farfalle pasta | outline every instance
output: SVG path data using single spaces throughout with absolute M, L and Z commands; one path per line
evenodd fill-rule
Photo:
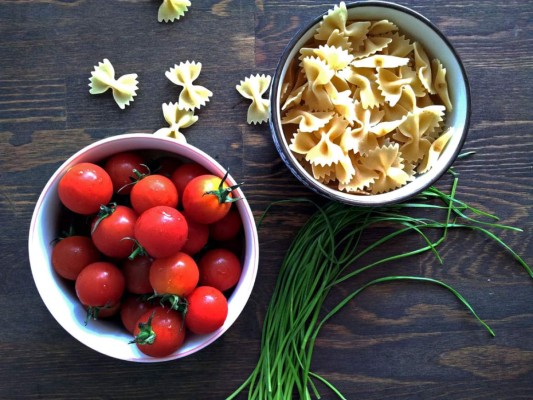
M 159 8 L 158 13 L 158 22 L 172 22 L 179 19 L 188 11 L 188 7 L 192 6 L 190 0 L 163 0 L 163 1 Z
M 267 98 L 263 98 L 264 93 L 268 90 L 271 80 L 271 76 L 267 75 L 260 75 L 258 74 L 247 77 L 236 86 L 236 90 L 244 97 L 252 101 L 248 109 L 247 116 L 247 124 L 255 124 L 268 121 L 269 115 L 269 108 L 270 100 Z
M 105 92 L 110 89 L 112 90 L 113 97 L 118 106 L 123 109 L 133 101 L 137 93 L 138 87 L 137 74 L 127 74 L 115 79 L 115 71 L 113 66 L 108 59 L 104 59 L 103 61 L 98 63 L 98 64 L 91 73 L 91 77 L 89 78 L 90 94 L 100 94 Z
M 300 132 L 310 132 L 317 131 L 328 123 L 334 115 L 334 111 L 326 112 L 314 112 L 308 111 L 304 109 L 298 108 L 294 108 L 289 111 L 282 120 L 282 124 L 293 124 L 298 123 Z
M 345 5 L 342 1 L 327 13 L 317 27 L 311 40 L 305 43 L 291 63 L 282 82 L 281 107 L 281 122 L 291 150 L 309 173 L 320 182 L 345 192 L 363 195 L 384 193 L 404 186 L 433 167 L 453 134 L 449 129 L 443 133 L 446 115 L 453 107 L 446 78 L 446 70 L 439 60 L 432 59 L 420 42 L 411 39 L 391 20 L 351 20 Z
M 192 110 L 200 108 L 205 105 L 213 94 L 210 90 L 202 86 L 194 84 L 193 83 L 199 76 L 202 68 L 202 64 L 194 61 L 186 61 L 174 66 L 174 67 L 165 72 L 165 76 L 173 83 L 182 87 L 179 97 L 179 107 L 186 110 Z
M 194 115 L 194 111 L 186 110 L 180 107 L 178 103 L 164 103 L 162 106 L 163 115 L 166 121 L 169 125 L 169 127 L 165 127 L 158 130 L 154 133 L 155 136 L 170 137 L 175 139 L 180 142 L 185 143 L 187 142 L 185 137 L 181 131 L 181 129 L 189 127 L 198 121 L 198 116 Z

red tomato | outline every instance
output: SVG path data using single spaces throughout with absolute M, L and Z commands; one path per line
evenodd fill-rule
M 61 201 L 65 207 L 74 212 L 79 214 L 86 215 L 97 213 L 100 209 L 100 205 L 109 203 L 113 194 L 113 185 L 111 179 L 106 171 L 98 165 L 91 163 L 80 163 L 70 168 L 61 179 L 58 185 L 58 194 Z
M 183 212 L 188 224 L 188 236 L 187 240 L 181 250 L 181 251 L 190 255 L 194 255 L 204 248 L 207 243 L 209 239 L 209 225 L 201 224 L 187 217 L 186 213 Z
M 170 257 L 155 259 L 150 268 L 150 282 L 156 294 L 171 294 L 179 296 L 185 296 L 193 291 L 198 284 L 199 276 L 199 271 L 196 262 L 187 254 L 180 252 Z
M 97 217 L 93 220 L 91 237 L 96 247 L 104 254 L 110 257 L 119 258 L 124 258 L 128 256 L 132 253 L 134 246 L 133 240 L 135 224 L 138 217 L 136 212 L 132 209 L 128 207 L 120 205 L 112 205 L 109 207 L 104 207 L 102 216 Z
M 75 291 L 81 303 L 89 308 L 88 316 L 95 317 L 99 309 L 102 309 L 107 307 L 111 308 L 120 302 L 125 286 L 125 281 L 122 272 L 114 265 L 108 262 L 98 262 L 87 265 L 79 274 L 75 283 Z
M 101 255 L 89 237 L 81 236 L 69 236 L 59 241 L 53 248 L 51 258 L 51 262 L 54 269 L 58 274 L 64 278 L 71 280 L 75 280 L 83 268 L 91 263 L 99 261 Z
M 187 239 L 188 231 L 188 227 L 186 219 L 180 212 L 173 208 L 165 206 L 157 206 L 147 210 L 140 215 L 135 225 L 134 235 L 136 239 L 149 255 L 156 258 L 168 257 L 180 251 Z
M 230 188 L 225 182 L 225 177 L 222 179 L 213 175 L 202 175 L 191 180 L 184 189 L 182 201 L 183 206 L 188 216 L 200 223 L 207 224 L 211 224 L 221 219 L 228 213 L 232 203 L 239 199 L 232 197 L 232 192 L 238 185 Z
M 178 350 L 184 342 L 185 336 L 185 330 L 183 327 L 183 320 L 180 313 L 174 310 L 157 307 L 142 315 L 137 322 L 134 332 L 135 337 L 133 341 L 142 353 L 152 357 L 164 357 L 169 355 Z
M 222 326 L 226 319 L 228 312 L 228 304 L 226 299 L 222 293 L 217 289 L 207 286 L 198 286 L 187 298 L 188 304 L 187 311 L 185 315 L 185 325 L 191 332 L 199 334 L 205 334 L 213 332 Z
M 209 174 L 209 171 L 204 167 L 197 163 L 186 163 L 176 168 L 172 174 L 171 179 L 176 187 L 178 191 L 179 198 L 182 199 L 184 189 L 187 184 L 194 178 L 203 175 Z
M 144 163 L 143 159 L 139 154 L 132 152 L 123 152 L 111 156 L 105 163 L 104 168 L 112 180 L 114 192 L 125 195 L 130 193 L 132 189 L 134 180 L 136 176 L 135 170 L 142 174 L 150 173 Z
M 131 293 L 136 294 L 145 294 L 152 293 L 153 290 L 149 280 L 149 275 L 150 267 L 153 261 L 150 257 L 142 255 L 135 257 L 133 260 L 127 259 L 122 263 L 122 270 L 125 278 L 126 290 Z
M 178 201 L 178 193 L 176 188 L 170 179 L 161 175 L 156 174 L 152 175 L 148 175 L 142 178 L 133 185 L 130 196 L 131 203 L 136 212 L 140 214 L 150 208 L 157 206 L 177 207 Z
M 211 239 L 218 241 L 226 241 L 235 238 L 240 231 L 242 227 L 242 221 L 239 213 L 236 209 L 232 208 L 226 216 L 210 225 L 210 235 Z
M 207 251 L 201 258 L 198 264 L 200 273 L 200 279 L 199 281 L 201 285 L 210 286 L 214 287 L 223 292 L 235 286 L 238 282 L 240 278 L 242 269 L 240 261 L 234 253 L 228 250 L 220 248 Z
M 148 301 L 143 300 L 142 296 L 128 296 L 123 302 L 120 312 L 121 320 L 124 326 L 128 332 L 133 333 L 137 325 L 137 322 L 142 315 L 149 311 L 154 309 L 157 306 Z

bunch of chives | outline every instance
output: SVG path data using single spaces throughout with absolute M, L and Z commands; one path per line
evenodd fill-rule
M 394 275 L 375 279 L 356 289 L 343 299 L 324 316 L 323 305 L 331 290 L 337 285 L 381 264 L 431 251 L 438 261 L 442 262 L 437 247 L 445 240 L 449 229 L 468 229 L 484 234 L 504 247 L 533 279 L 533 272 L 523 259 L 490 230 L 521 230 L 514 227 L 498 224 L 498 218 L 473 207 L 455 197 L 459 177 L 451 171 L 454 177 L 450 195 L 432 187 L 407 203 L 377 208 L 360 208 L 332 202 L 322 207 L 317 206 L 318 210 L 298 232 L 284 258 L 265 317 L 261 340 L 261 351 L 256 366 L 248 378 L 227 400 L 233 399 L 248 387 L 248 399 L 253 400 L 271 399 L 276 400 L 321 398 L 314 381 L 318 381 L 330 388 L 339 398 L 345 399 L 338 389 L 323 377 L 312 372 L 310 368 L 315 341 L 323 325 L 357 295 L 370 286 L 395 281 L 408 281 L 439 285 L 452 293 L 493 336 L 493 331 L 477 314 L 464 297 L 452 287 L 443 282 L 427 277 Z M 357 265 L 363 256 L 377 252 L 388 243 L 408 233 L 415 233 L 422 238 L 423 246 L 382 258 L 367 265 Z M 394 230 L 362 248 L 361 239 L 364 234 L 376 226 L 386 226 Z M 440 221 L 428 217 L 418 218 L 410 215 L 409 210 L 423 210 L 426 214 L 439 213 L 445 215 L 444 221 Z M 437 239 L 430 239 L 430 231 L 439 232 Z M 275 204 L 291 201 L 310 201 L 305 199 L 280 201 Z

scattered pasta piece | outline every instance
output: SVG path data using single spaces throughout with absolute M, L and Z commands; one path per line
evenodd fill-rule
M 114 68 L 108 59 L 104 59 L 103 61 L 98 63 L 98 64 L 91 73 L 91 78 L 89 78 L 90 94 L 100 94 L 105 92 L 110 89 L 112 90 L 114 100 L 122 110 L 132 102 L 138 88 L 137 74 L 127 74 L 115 79 L 115 73 Z
M 194 115 L 193 111 L 186 110 L 179 107 L 178 103 L 162 104 L 163 115 L 169 126 L 169 127 L 159 129 L 153 134 L 156 136 L 170 137 L 175 139 L 180 142 L 185 143 L 187 142 L 185 137 L 181 131 L 182 128 L 186 128 L 194 124 L 198 120 L 198 116 Z
M 403 186 L 414 180 L 417 175 L 429 171 L 435 164 L 453 133 L 449 130 L 444 133 L 446 112 L 452 111 L 452 102 L 449 95 L 445 68 L 438 59 L 430 59 L 421 43 L 408 38 L 394 22 L 387 20 L 370 21 L 349 19 L 346 5 L 342 2 L 327 13 L 319 23 L 313 37 L 299 49 L 299 53 L 292 61 L 283 79 L 280 100 L 281 123 L 290 149 L 305 169 L 319 182 L 345 192 L 361 195 L 385 193 Z
M 247 113 L 247 124 L 255 124 L 268 121 L 269 117 L 269 106 L 270 100 L 262 97 L 269 87 L 271 80 L 271 76 L 267 75 L 258 75 L 247 77 L 236 86 L 236 89 L 244 98 L 252 100 Z
M 163 1 L 159 8 L 158 13 L 158 22 L 172 22 L 179 19 L 188 11 L 188 7 L 192 6 L 190 0 L 163 0 Z
M 193 84 L 200 74 L 202 66 L 201 63 L 187 61 L 184 63 L 182 62 L 165 72 L 165 76 L 173 83 L 183 87 L 179 97 L 179 107 L 186 110 L 191 110 L 203 107 L 213 94 L 210 90 L 202 86 Z

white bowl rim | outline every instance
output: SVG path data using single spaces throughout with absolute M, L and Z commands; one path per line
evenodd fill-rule
M 398 11 L 412 16 L 427 26 L 438 36 L 453 55 L 462 76 L 464 84 L 466 109 L 464 124 L 460 139 L 450 159 L 439 168 L 440 172 L 427 181 L 425 185 L 415 190 L 398 195 L 389 199 L 386 193 L 366 196 L 360 195 L 355 195 L 328 188 L 313 178 L 300 167 L 295 166 L 291 161 L 292 156 L 289 147 L 284 145 L 283 130 L 279 128 L 282 124 L 279 115 L 279 92 L 284 65 L 288 62 L 291 51 L 308 31 L 314 26 L 321 22 L 323 18 L 330 10 L 330 8 L 316 17 L 305 25 L 294 35 L 286 46 L 277 64 L 270 88 L 270 106 L 269 125 L 274 144 L 282 160 L 294 176 L 306 187 L 316 193 L 328 199 L 338 201 L 352 205 L 371 207 L 380 205 L 397 204 L 415 196 L 435 183 L 450 168 L 460 152 L 465 142 L 470 123 L 471 105 L 471 92 L 466 70 L 457 51 L 449 40 L 433 22 L 418 12 L 406 6 L 382 0 L 367 0 L 363 1 L 346 2 L 346 8 L 383 7 Z M 388 193 L 396 192 L 403 188 L 399 188 Z
M 58 323 L 72 336 L 86 346 L 100 353 L 114 358 L 128 361 L 149 363 L 169 361 L 185 357 L 198 351 L 208 346 L 224 334 L 241 314 L 250 297 L 256 280 L 259 260 L 259 247 L 257 230 L 254 217 L 248 202 L 240 187 L 236 189 L 236 195 L 244 200 L 235 202 L 243 219 L 244 232 L 246 240 L 251 245 L 246 247 L 244 257 L 248 262 L 246 279 L 241 279 L 229 299 L 230 307 L 228 315 L 222 327 L 214 332 L 202 336 L 203 341 L 186 351 L 180 350 L 166 357 L 156 358 L 147 356 L 138 351 L 136 356 L 123 356 L 116 353 L 110 354 L 105 349 L 96 347 L 85 342 L 83 336 L 83 328 L 71 330 L 70 317 L 57 312 L 52 305 L 50 296 L 46 291 L 46 286 L 38 279 L 40 273 L 37 269 L 41 262 L 35 249 L 39 238 L 38 232 L 39 224 L 38 218 L 42 210 L 44 201 L 47 195 L 68 167 L 85 154 L 95 148 L 115 142 L 126 141 L 130 139 L 144 139 L 155 143 L 155 141 L 166 142 L 169 146 L 169 150 L 161 150 L 172 153 L 172 148 L 180 147 L 209 162 L 222 173 L 228 172 L 215 159 L 196 147 L 186 143 L 181 143 L 172 138 L 158 137 L 145 133 L 126 133 L 98 140 L 79 150 L 60 165 L 46 183 L 37 201 L 33 212 L 29 230 L 28 249 L 31 270 L 34 281 L 41 298 L 49 311 Z M 233 295 L 238 291 L 240 301 L 236 304 L 232 303 Z M 236 184 L 235 180 L 228 174 L 228 183 L 232 185 Z M 147 149 L 138 146 L 138 150 Z

